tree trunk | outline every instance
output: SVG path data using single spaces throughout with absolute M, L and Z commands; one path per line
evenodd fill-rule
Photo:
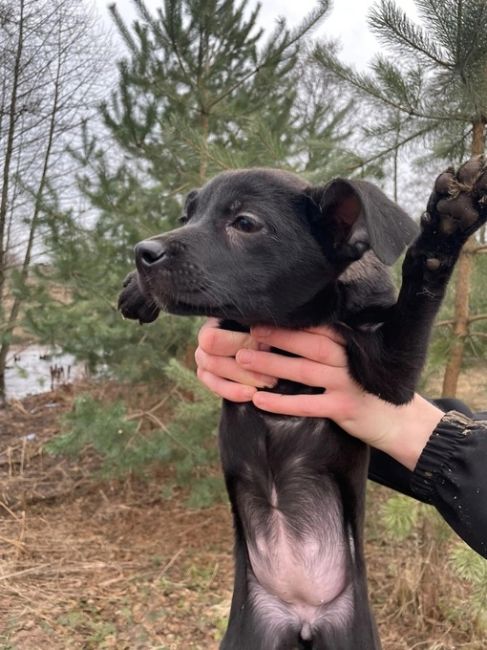
M 59 53 L 54 90 L 53 102 L 41 177 L 35 196 L 34 210 L 30 225 L 29 236 L 20 274 L 20 281 L 23 286 L 28 279 L 35 237 L 41 211 L 43 197 L 47 182 L 49 166 L 56 128 L 59 103 L 60 82 L 62 62 L 61 57 L 61 44 L 59 44 Z M 7 357 L 10 347 L 10 335 L 2 340 L 0 347 L 0 404 L 5 402 L 6 397 L 5 370 Z M 22 303 L 22 296 L 17 293 L 12 304 L 6 327 L 7 334 L 11 333 L 16 325 Z
M 470 301 L 469 302 L 471 282 L 476 244 L 475 236 L 472 236 L 466 243 L 458 261 L 455 288 L 453 326 L 453 341 L 444 375 L 442 397 L 456 397 L 458 381 L 462 367 L 466 341 L 469 331 Z M 484 154 L 485 149 L 485 127 L 486 123 L 484 117 L 473 123 L 472 155 Z
M 18 116 L 17 111 L 17 105 L 22 56 L 24 43 L 24 8 L 25 0 L 20 0 L 19 29 L 17 43 L 17 48 L 14 66 L 12 84 L 10 103 L 8 110 L 8 126 L 7 139 L 4 157 L 4 163 L 0 204 L 0 305 L 2 307 L 5 282 L 6 262 L 6 247 L 5 236 L 7 224 L 7 216 L 10 178 L 10 170 L 14 148 L 14 140 L 16 129 Z M 0 384 L 0 398 L 1 400 L 2 389 Z

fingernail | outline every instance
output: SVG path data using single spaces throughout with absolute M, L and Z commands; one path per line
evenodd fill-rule
M 253 358 L 253 351 L 247 349 L 243 349 L 239 351 L 238 352 L 236 356 L 237 363 L 241 364 L 242 365 L 247 365 L 251 363 Z
M 259 338 L 263 338 L 268 337 L 271 333 L 272 332 L 271 328 L 264 327 L 260 326 L 259 326 L 252 329 L 251 334 Z
M 257 406 L 261 406 L 265 405 L 266 401 L 265 393 L 264 395 L 262 391 L 258 391 L 253 395 L 252 399 L 256 407 Z
M 256 393 L 256 389 L 252 388 L 250 388 L 246 390 L 245 389 L 243 397 L 248 401 L 252 401 L 253 398 Z

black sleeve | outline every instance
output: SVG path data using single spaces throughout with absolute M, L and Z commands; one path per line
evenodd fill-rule
M 425 503 L 432 504 L 451 527 L 467 544 L 481 555 L 487 558 L 487 420 L 473 419 L 455 411 L 447 412 L 433 432 L 424 449 L 413 472 L 409 470 L 385 454 L 376 450 L 372 450 L 368 477 L 381 484 L 403 493 Z

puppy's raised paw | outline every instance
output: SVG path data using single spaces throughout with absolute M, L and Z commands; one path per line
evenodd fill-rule
M 455 173 L 454 168 L 449 168 L 436 179 L 433 192 L 429 200 L 427 210 L 428 218 L 422 221 L 423 229 L 433 228 L 438 236 L 442 235 L 448 239 L 457 240 L 461 244 L 474 232 L 487 221 L 487 164 L 484 155 L 472 157 Z

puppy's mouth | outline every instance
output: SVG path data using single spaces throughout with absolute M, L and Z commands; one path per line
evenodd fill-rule
M 213 304 L 198 301 L 192 302 L 180 299 L 176 295 L 171 297 L 155 298 L 155 302 L 157 303 L 161 310 L 177 315 L 209 316 L 218 317 L 224 317 L 231 309 L 232 305 L 211 305 Z
M 208 295 L 206 285 L 200 283 L 193 288 L 189 287 L 179 288 L 172 282 L 168 283 L 160 283 L 149 276 L 144 274 L 144 283 L 147 295 L 148 293 L 154 302 L 162 311 L 171 313 L 177 315 L 200 316 L 210 316 L 224 318 L 230 313 L 235 312 L 235 305 L 227 304 L 213 297 Z
M 169 268 L 163 266 L 147 268 L 144 264 L 137 262 L 137 268 L 140 286 L 143 293 L 154 302 L 161 311 L 182 316 L 202 316 L 241 321 L 247 323 L 256 319 L 248 313 L 249 307 L 245 301 L 239 301 L 234 296 L 229 283 L 225 284 L 224 279 L 212 276 L 200 265 L 183 260 Z M 254 300 L 252 306 L 252 314 L 256 305 Z

